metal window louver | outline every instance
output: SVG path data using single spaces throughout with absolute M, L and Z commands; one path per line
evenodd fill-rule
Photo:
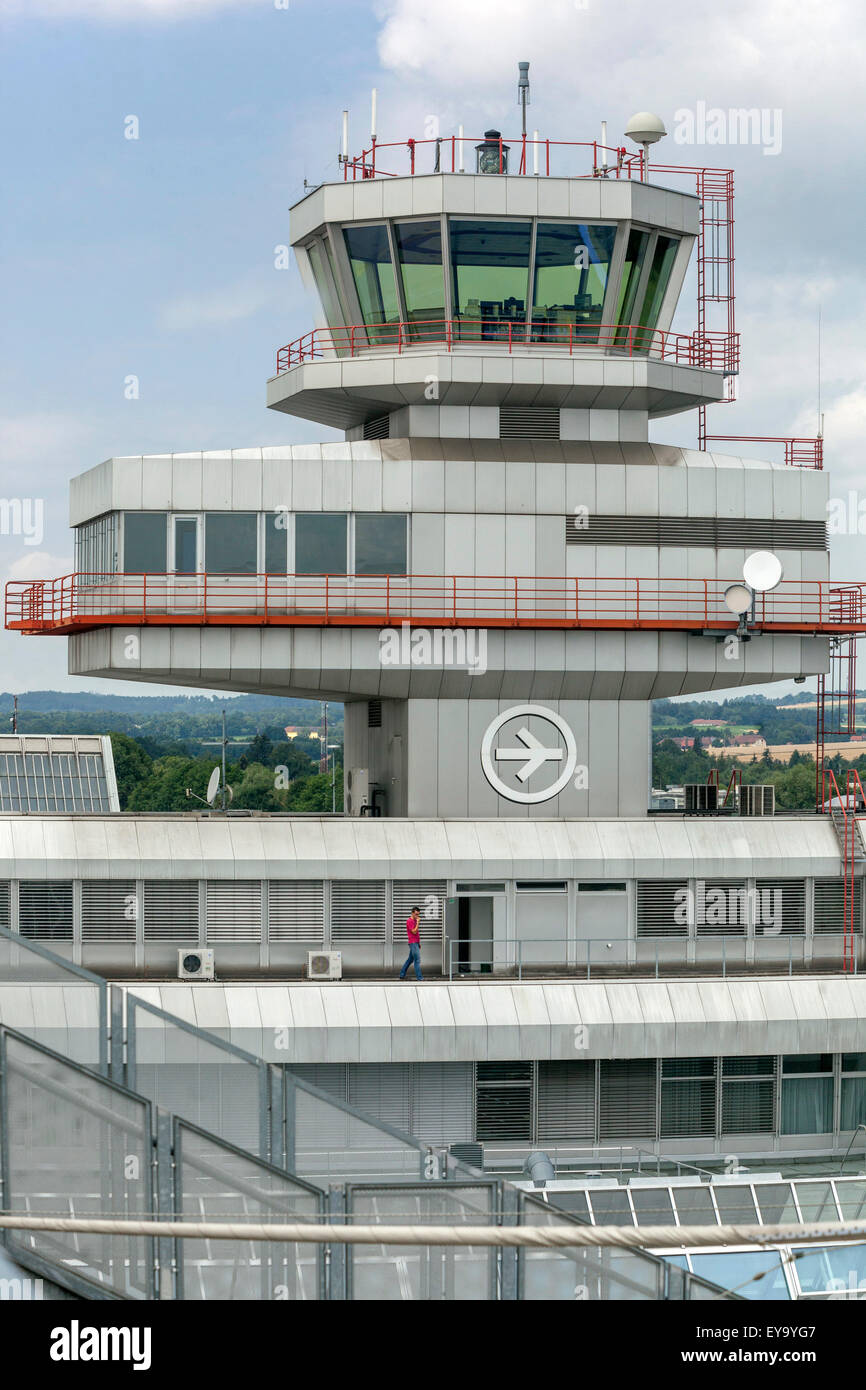
M 469 1062 L 429 1062 L 411 1064 L 411 1133 L 422 1140 L 439 1143 L 451 1143 L 473 1140 L 473 1064 Z
M 348 1100 L 351 1105 L 373 1118 L 408 1132 L 411 1120 L 410 1067 L 408 1063 L 365 1064 L 361 1063 L 348 1066 Z
M 832 879 L 816 879 L 814 885 L 814 899 L 813 920 L 814 934 L 842 934 L 844 930 L 845 908 L 845 885 L 842 877 Z M 854 879 L 853 903 L 855 932 L 860 932 L 862 928 L 862 879 Z
M 595 1061 L 542 1061 L 538 1063 L 537 1094 L 537 1138 L 539 1143 L 563 1141 L 573 1139 L 595 1139 Z
M 257 880 L 217 880 L 206 883 L 206 940 L 208 944 L 256 942 L 261 941 L 262 913 L 262 899 L 261 882 Z
M 143 934 L 145 942 L 169 942 L 179 944 L 197 944 L 199 933 L 199 886 L 197 880 L 181 880 L 177 881 L 145 881 L 143 885 L 142 900 Z
M 684 896 L 689 884 L 686 880 L 666 881 L 651 880 L 637 882 L 637 937 L 688 937 L 688 899 Z
M 499 416 L 499 439 L 560 439 L 560 412 L 558 408 L 534 408 L 500 407 Z
M 9 882 L 0 882 L 0 927 L 9 929 L 11 925 L 11 886 Z
M 382 702 L 378 699 L 368 701 L 367 706 L 367 724 L 368 728 L 380 728 L 382 725 Z
M 444 880 L 429 881 L 417 880 L 394 880 L 392 889 L 393 901 L 393 931 L 395 941 L 402 942 L 406 929 L 405 925 L 412 908 L 417 905 L 420 910 L 420 938 L 423 952 L 425 943 L 429 945 L 441 943 L 443 931 L 447 884 Z
M 314 947 L 324 946 L 324 883 L 320 880 L 271 880 L 268 885 L 268 940 L 273 943 L 301 943 Z
M 633 1059 L 629 1060 L 602 1060 L 600 1064 L 600 1105 L 599 1136 L 602 1141 L 612 1139 L 632 1140 L 638 1138 L 654 1138 L 656 1134 L 657 1065 L 655 1059 Z
M 336 946 L 346 942 L 384 942 L 386 938 L 386 884 L 382 881 L 346 881 L 334 880 L 331 885 L 331 943 Z
M 477 1064 L 475 1108 L 475 1139 L 482 1142 L 506 1141 L 527 1142 L 531 1141 L 532 1121 L 532 1062 L 488 1062 Z
M 82 884 L 82 941 L 87 942 L 104 941 L 135 943 L 137 919 L 139 909 L 135 880 L 119 881 L 114 880 L 100 881 L 84 880 Z
M 385 414 L 365 421 L 363 427 L 363 436 L 364 440 L 386 439 L 390 437 L 390 414 Z
M 703 880 L 695 889 L 696 933 L 698 937 L 731 936 L 746 936 L 749 917 L 749 903 L 745 882 L 721 879 Z
M 52 881 L 32 882 L 22 881 L 19 886 L 19 933 L 30 940 L 45 941 L 73 941 L 73 890 L 71 881 Z
M 302 1080 L 331 1096 L 344 1102 L 348 1101 L 348 1068 L 346 1063 L 309 1063 L 293 1065 L 289 1070 Z
M 760 896 L 755 903 L 756 908 L 754 932 L 756 936 L 770 935 L 801 936 L 805 934 L 805 879 L 757 879 L 756 886 Z
M 594 515 L 588 516 L 568 515 L 565 519 L 566 545 L 613 545 L 767 549 L 824 550 L 828 547 L 825 520 L 782 520 L 749 518 Z
M 722 1058 L 722 1087 L 721 1134 L 772 1133 L 774 1129 L 776 1078 L 776 1058 L 769 1056 L 743 1056 Z

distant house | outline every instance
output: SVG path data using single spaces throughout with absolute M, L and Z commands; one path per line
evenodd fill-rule
M 284 730 L 287 740 L 291 741 L 298 737 L 300 732 L 295 726 L 286 726 Z
M 746 733 L 730 737 L 728 741 L 728 746 L 739 747 L 749 747 L 762 748 L 766 747 L 766 741 L 763 736 L 756 732 Z
M 695 741 L 695 737 L 675 737 L 670 741 L 682 750 L 691 749 L 694 747 Z
M 719 729 L 725 727 L 726 721 L 718 719 L 693 719 L 688 726 L 698 728 L 714 728 Z

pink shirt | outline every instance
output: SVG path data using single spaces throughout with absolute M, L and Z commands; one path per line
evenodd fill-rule
M 410 944 L 420 944 L 419 937 L 419 923 L 414 917 L 410 916 L 407 920 L 406 924 L 407 930 L 407 937 Z

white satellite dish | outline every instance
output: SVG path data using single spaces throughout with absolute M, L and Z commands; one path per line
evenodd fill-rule
M 733 583 L 724 590 L 724 601 L 729 610 L 736 615 L 741 616 L 751 608 L 754 596 L 752 589 L 741 583 Z
M 743 573 L 746 583 L 755 591 L 761 593 L 770 591 L 778 585 L 783 576 L 782 564 L 774 553 L 767 551 L 757 551 L 747 558 L 743 567 Z
M 213 805 L 219 790 L 220 784 L 220 767 L 218 766 L 213 769 L 210 777 L 206 793 L 206 800 L 208 804 Z

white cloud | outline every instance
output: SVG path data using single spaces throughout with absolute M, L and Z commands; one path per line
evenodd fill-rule
M 207 325 L 226 324 L 250 317 L 273 302 L 273 288 L 247 280 L 243 280 L 232 285 L 202 292 L 184 295 L 161 306 L 160 319 L 162 326 L 171 331 L 182 331 Z
M 56 557 L 44 551 L 31 551 L 23 554 L 9 566 L 6 576 L 6 580 L 23 580 L 51 578 L 71 573 L 73 569 L 73 560 L 70 556 Z

